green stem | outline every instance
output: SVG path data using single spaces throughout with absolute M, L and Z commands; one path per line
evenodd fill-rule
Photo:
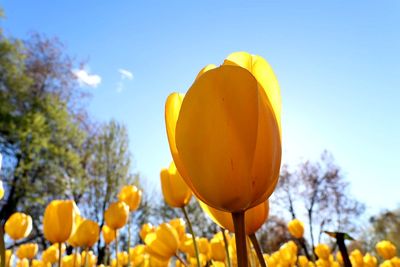
M 59 256 L 58 263 L 58 267 L 61 267 L 61 263 L 62 253 L 62 244 L 63 243 L 59 242 Z
M 231 261 L 229 253 L 229 245 L 226 237 L 225 230 L 225 229 L 221 227 L 221 229 L 220 227 L 223 237 L 223 238 L 225 250 L 228 266 L 229 267 L 233 266 L 231 265 Z
M 5 251 L 4 234 L 3 223 L 1 223 L 0 226 L 0 258 L 1 262 L 0 266 L 3 267 L 5 267 Z
M 199 256 L 199 253 L 197 244 L 195 235 L 193 230 L 192 225 L 189 218 L 185 208 L 184 206 L 181 208 L 184 214 L 186 220 L 188 224 L 189 230 L 192 236 L 193 242 L 194 247 L 197 261 L 197 266 L 200 267 L 201 267 Z
M 86 247 L 85 250 L 86 254 L 85 252 L 85 267 L 88 267 L 88 259 L 89 247 Z
M 119 231 L 115 230 L 115 244 L 116 242 L 115 246 L 116 260 L 116 267 L 119 267 L 118 252 L 118 232 Z
M 261 250 L 259 243 L 256 237 L 255 233 L 249 235 L 251 241 L 256 252 L 259 262 L 261 266 L 262 267 L 267 267 Z
M 239 212 L 232 213 L 232 217 L 234 225 L 235 235 L 236 247 L 237 257 L 237 261 L 238 267 L 248 267 L 248 262 L 247 247 L 246 242 L 245 221 L 245 211 L 241 211 Z

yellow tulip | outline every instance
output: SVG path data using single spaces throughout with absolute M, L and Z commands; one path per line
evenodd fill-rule
M 392 257 L 394 258 L 390 258 L 392 259 L 390 260 L 393 266 L 394 267 L 400 267 L 400 258 L 396 257 Z
M 20 240 L 18 239 L 26 238 L 30 233 L 32 229 L 32 220 L 31 216 L 28 215 L 20 212 L 16 212 L 9 217 L 5 224 L 5 232 L 15 241 Z
M 362 267 L 364 262 L 363 261 L 363 255 L 357 248 L 350 253 L 349 257 L 353 267 Z
M 143 192 L 136 187 L 137 186 L 132 185 L 128 185 L 123 187 L 120 191 L 118 195 L 118 199 L 121 201 L 125 202 L 129 207 L 130 212 L 137 210 L 140 204 L 142 193 Z
M 132 262 L 131 262 L 134 267 L 144 265 L 148 256 L 146 252 L 146 246 L 141 244 L 129 249 L 130 257 Z
M 53 264 L 57 262 L 59 258 L 59 245 L 57 242 L 46 249 L 42 254 L 42 260 L 43 262 L 47 262 L 51 264 Z M 62 248 L 61 252 L 64 253 L 66 248 L 64 244 L 62 244 Z
M 106 225 L 103 225 L 102 230 L 102 234 L 105 244 L 107 245 L 114 241 L 114 240 L 116 236 L 116 230 L 113 229 Z
M 128 263 L 128 253 L 125 251 L 121 251 L 123 252 L 119 252 L 117 256 L 118 258 L 118 262 L 119 266 L 126 266 Z M 116 266 L 116 263 L 115 264 Z
M 301 267 L 308 267 L 309 260 L 308 260 L 306 256 L 302 255 L 298 257 L 298 266 Z
M 68 255 L 63 257 L 61 263 L 61 267 L 77 267 L 82 266 L 82 262 L 81 255 L 78 253 L 73 253 L 75 254 Z
M 14 264 L 14 258 L 13 251 L 9 249 L 5 251 L 5 265 L 6 267 L 13 266 Z
M 171 260 L 167 259 L 169 260 L 162 260 L 159 258 L 152 256 L 150 256 L 149 259 L 149 266 L 152 267 L 168 267 L 169 265 L 169 261 Z
M 208 205 L 215 208 L 231 212 L 240 212 L 257 205 L 266 200 L 274 190 L 279 174 L 281 155 L 280 110 L 280 100 L 279 91 L 274 74 L 266 61 L 259 57 L 244 53 L 236 53 L 228 57 L 223 66 L 202 72 L 182 100 L 182 95 L 174 93 L 168 97 L 166 105 L 166 128 L 171 151 L 178 170 L 196 196 Z
M 76 215 L 79 215 L 79 210 L 73 200 L 54 200 L 46 207 L 43 220 L 43 230 L 45 238 L 52 243 L 61 243 L 67 241 L 75 229 L 75 219 Z
M 289 233 L 294 237 L 297 238 L 302 238 L 304 233 L 304 223 L 297 219 L 293 219 L 295 220 L 290 221 L 287 226 L 288 228 Z
M 76 239 L 78 246 L 86 248 L 90 248 L 91 247 L 98 241 L 99 237 L 100 229 L 97 223 L 93 221 L 89 220 L 84 220 L 79 226 L 76 231 L 75 236 L 76 234 Z
M 38 245 L 34 243 L 28 243 L 20 245 L 16 253 L 17 257 L 20 259 L 21 259 L 25 258 L 30 260 L 34 258 L 38 251 Z
M 384 240 L 379 242 L 376 245 L 376 250 L 380 256 L 384 259 L 388 260 L 396 256 L 396 247 L 390 241 Z
M 182 241 L 184 238 L 185 240 L 186 230 L 186 225 L 185 221 L 181 218 L 176 218 L 171 220 L 170 219 L 169 223 L 176 231 L 178 235 L 180 241 Z
M 87 251 L 82 251 L 81 256 L 83 266 L 84 264 L 85 266 L 87 260 L 88 266 L 96 266 L 97 262 L 97 256 L 91 251 L 85 252 Z M 87 258 L 86 256 L 87 253 Z
M 50 263 L 41 261 L 42 260 L 33 259 L 31 265 L 31 267 L 51 267 L 51 264 Z
M 111 228 L 115 230 L 121 228 L 127 223 L 129 214 L 129 206 L 122 201 L 118 201 L 111 204 L 105 212 L 104 216 L 106 224 Z
M 76 214 L 75 219 L 74 229 L 69 238 L 67 241 L 72 247 L 78 247 L 80 246 L 77 239 L 78 239 L 78 237 L 76 233 L 78 228 L 79 228 L 80 224 L 85 220 L 82 216 Z
M 246 234 L 249 235 L 255 233 L 265 222 L 268 217 L 269 211 L 269 202 L 268 200 L 250 209 L 245 212 L 245 220 Z M 199 201 L 201 207 L 206 214 L 217 224 L 225 229 L 229 230 L 230 232 L 234 232 L 234 227 L 232 217 L 232 215 L 228 212 L 221 211 L 211 207 L 204 203 Z
M 363 266 L 366 267 L 376 267 L 377 265 L 377 258 L 373 256 L 369 253 L 366 253 L 364 257 L 363 258 Z
M 144 223 L 146 224 L 143 224 L 139 233 L 140 237 L 141 237 L 142 241 L 144 241 L 147 234 L 155 231 L 156 230 L 154 226 L 153 225 L 149 223 Z
M 22 259 L 17 261 L 16 267 L 29 267 L 29 260 L 25 258 Z
M 148 233 L 145 238 L 144 242 L 146 245 L 146 251 L 152 256 L 157 258 L 163 262 L 168 261 L 171 257 L 175 255 L 178 249 L 179 245 L 179 237 L 174 227 L 167 223 L 163 223 L 157 227 L 156 231 L 152 233 Z
M 324 260 L 328 260 L 331 252 L 329 246 L 325 244 L 318 244 L 315 248 L 314 250 L 316 255 L 319 256 L 317 257 Z
M 210 242 L 211 258 L 216 261 L 225 261 L 226 256 L 225 245 L 223 241 L 224 240 L 218 239 L 220 238 L 213 237 Z
M 169 169 L 163 169 L 160 174 L 162 190 L 165 202 L 171 207 L 180 208 L 188 204 L 190 200 L 192 195 L 191 191 L 177 170 L 175 165 L 173 161 L 170 165 Z

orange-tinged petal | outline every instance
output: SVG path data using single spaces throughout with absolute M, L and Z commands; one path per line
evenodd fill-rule
M 180 161 L 184 166 L 184 170 L 190 179 L 191 184 L 188 184 L 196 195 L 207 204 L 218 209 L 234 212 L 247 209 L 264 201 L 272 192 L 278 177 L 280 162 L 280 153 L 281 149 L 279 132 L 273 112 L 268 106 L 266 97 L 254 76 L 246 69 L 236 66 L 223 65 L 221 67 L 209 70 L 199 77 L 188 91 L 182 104 L 176 128 L 176 140 Z
M 192 195 L 191 191 L 177 170 L 173 162 L 172 162 L 168 170 L 167 169 L 163 169 L 160 174 L 162 191 L 164 199 L 169 206 L 174 207 L 182 207 L 188 204 L 190 200 Z
M 240 66 L 250 71 L 255 77 L 262 87 L 267 96 L 276 116 L 280 131 L 281 133 L 281 98 L 279 85 L 276 77 L 271 67 L 266 60 L 261 57 L 257 55 L 252 55 L 246 52 L 236 52 L 229 55 L 224 61 L 224 65 L 235 65 Z

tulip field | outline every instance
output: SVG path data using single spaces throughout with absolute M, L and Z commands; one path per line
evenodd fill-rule
M 143 192 L 134 185 L 124 185 L 104 213 L 105 224 L 101 228 L 98 222 L 85 218 L 73 199 L 53 200 L 45 205 L 41 230 L 47 242 L 45 247 L 36 243 L 24 242 L 17 247 L 5 250 L 4 236 L 16 243 L 25 240 L 32 231 L 32 218 L 28 212 L 15 212 L 5 221 L 1 250 L 1 267 L 51 267 L 109 266 L 118 267 L 206 266 L 243 267 L 251 266 L 288 267 L 341 267 L 395 267 L 400 266 L 400 259 L 396 254 L 396 246 L 389 241 L 383 240 L 376 244 L 376 250 L 363 253 L 357 249 L 348 251 L 346 243 L 353 238 L 343 232 L 326 232 L 331 238 L 331 244 L 319 244 L 311 248 L 304 237 L 304 223 L 297 219 L 287 222 L 287 227 L 292 239 L 280 246 L 279 250 L 268 254 L 263 251 L 257 239 L 256 233 L 268 219 L 270 206 L 269 199 L 277 184 L 280 171 L 282 147 L 281 108 L 281 96 L 277 79 L 271 67 L 263 57 L 245 52 L 237 52 L 229 55 L 220 66 L 209 65 L 200 70 L 192 85 L 185 94 L 173 93 L 165 100 L 165 124 L 172 160 L 170 167 L 160 170 L 160 185 L 164 201 L 172 208 L 178 209 L 182 216 L 156 225 L 148 223 L 141 225 L 139 233 L 132 233 L 129 217 L 140 209 Z M 202 210 L 221 229 L 209 239 L 195 234 L 186 206 L 192 198 L 196 199 Z M 101 238 L 106 246 L 106 254 L 100 263 L 92 248 Z M 126 245 L 120 246 L 119 231 L 128 229 L 128 239 Z M 141 241 L 135 244 L 131 243 L 131 236 L 139 234 Z

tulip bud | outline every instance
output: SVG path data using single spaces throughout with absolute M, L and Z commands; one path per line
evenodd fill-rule
M 186 225 L 185 221 L 181 218 L 177 218 L 169 221 L 169 223 L 176 231 L 178 235 L 180 241 L 182 241 L 184 238 L 185 240 L 186 229 Z
M 129 214 L 129 207 L 125 202 L 119 201 L 111 204 L 105 212 L 104 216 L 106 224 L 111 228 L 115 230 L 121 228 L 127 223 Z
M 59 245 L 57 242 L 46 249 L 42 254 L 42 261 L 45 262 L 52 264 L 56 263 L 58 261 L 59 257 Z M 61 252 L 64 253 L 66 248 L 64 244 L 62 244 Z
M 17 212 L 13 214 L 12 214 L 6 222 L 5 227 L 5 232 L 15 241 L 20 240 L 18 239 L 26 238 L 30 233 L 32 229 L 32 220 L 31 216 L 28 215 L 23 213 Z
M 170 165 L 169 169 L 163 169 L 160 174 L 162 190 L 165 202 L 171 207 L 180 208 L 188 204 L 190 200 L 192 195 L 191 191 L 177 170 L 173 161 Z
M 330 249 L 328 245 L 324 244 L 318 244 L 315 248 L 315 254 L 320 258 L 324 260 L 328 260 L 330 255 Z
M 118 199 L 121 201 L 125 202 L 129 207 L 130 212 L 137 210 L 140 204 L 142 193 L 136 186 L 132 185 L 128 185 L 123 187 L 118 195 Z
M 362 267 L 363 265 L 363 256 L 361 252 L 357 249 L 355 249 L 350 253 L 349 257 L 353 267 Z
M 46 207 L 43 220 L 43 230 L 45 238 L 52 243 L 61 243 L 67 241 L 75 229 L 75 217 L 79 214 L 79 210 L 76 205 L 74 201 L 70 200 L 54 200 Z
M 370 253 L 366 253 L 364 257 L 363 258 L 363 266 L 366 267 L 376 267 L 377 265 L 377 261 L 376 257 L 372 256 Z
M 382 258 L 387 260 L 393 258 L 396 254 L 396 247 L 390 241 L 385 240 L 378 242 L 376 245 L 376 250 L 378 253 Z
M 145 238 L 147 234 L 155 231 L 156 230 L 154 226 L 153 225 L 149 223 L 144 223 L 146 224 L 143 224 L 141 229 L 139 233 L 140 236 L 143 242 L 144 242 Z
M 25 258 L 30 260 L 34 258 L 38 251 L 38 245 L 34 243 L 28 243 L 20 245 L 16 253 L 16 254 L 19 259 L 23 259 Z
M 75 236 L 76 234 L 76 239 L 78 246 L 86 248 L 90 248 L 91 247 L 96 243 L 99 238 L 99 234 L 100 230 L 98 225 L 96 222 L 89 220 L 84 220 L 79 226 L 76 231 Z
M 147 234 L 144 241 L 146 245 L 146 251 L 152 256 L 164 262 L 169 260 L 173 256 L 174 256 L 179 246 L 179 237 L 176 231 L 170 224 L 166 223 L 162 223 L 162 224 L 158 226 L 155 232 Z
M 102 230 L 102 234 L 104 241 L 107 245 L 114 241 L 114 240 L 116 236 L 116 230 L 114 230 L 108 226 L 107 225 L 103 225 Z
M 302 238 L 304 233 L 304 224 L 300 221 L 298 219 L 294 219 L 288 223 L 288 230 L 291 235 L 296 238 Z

